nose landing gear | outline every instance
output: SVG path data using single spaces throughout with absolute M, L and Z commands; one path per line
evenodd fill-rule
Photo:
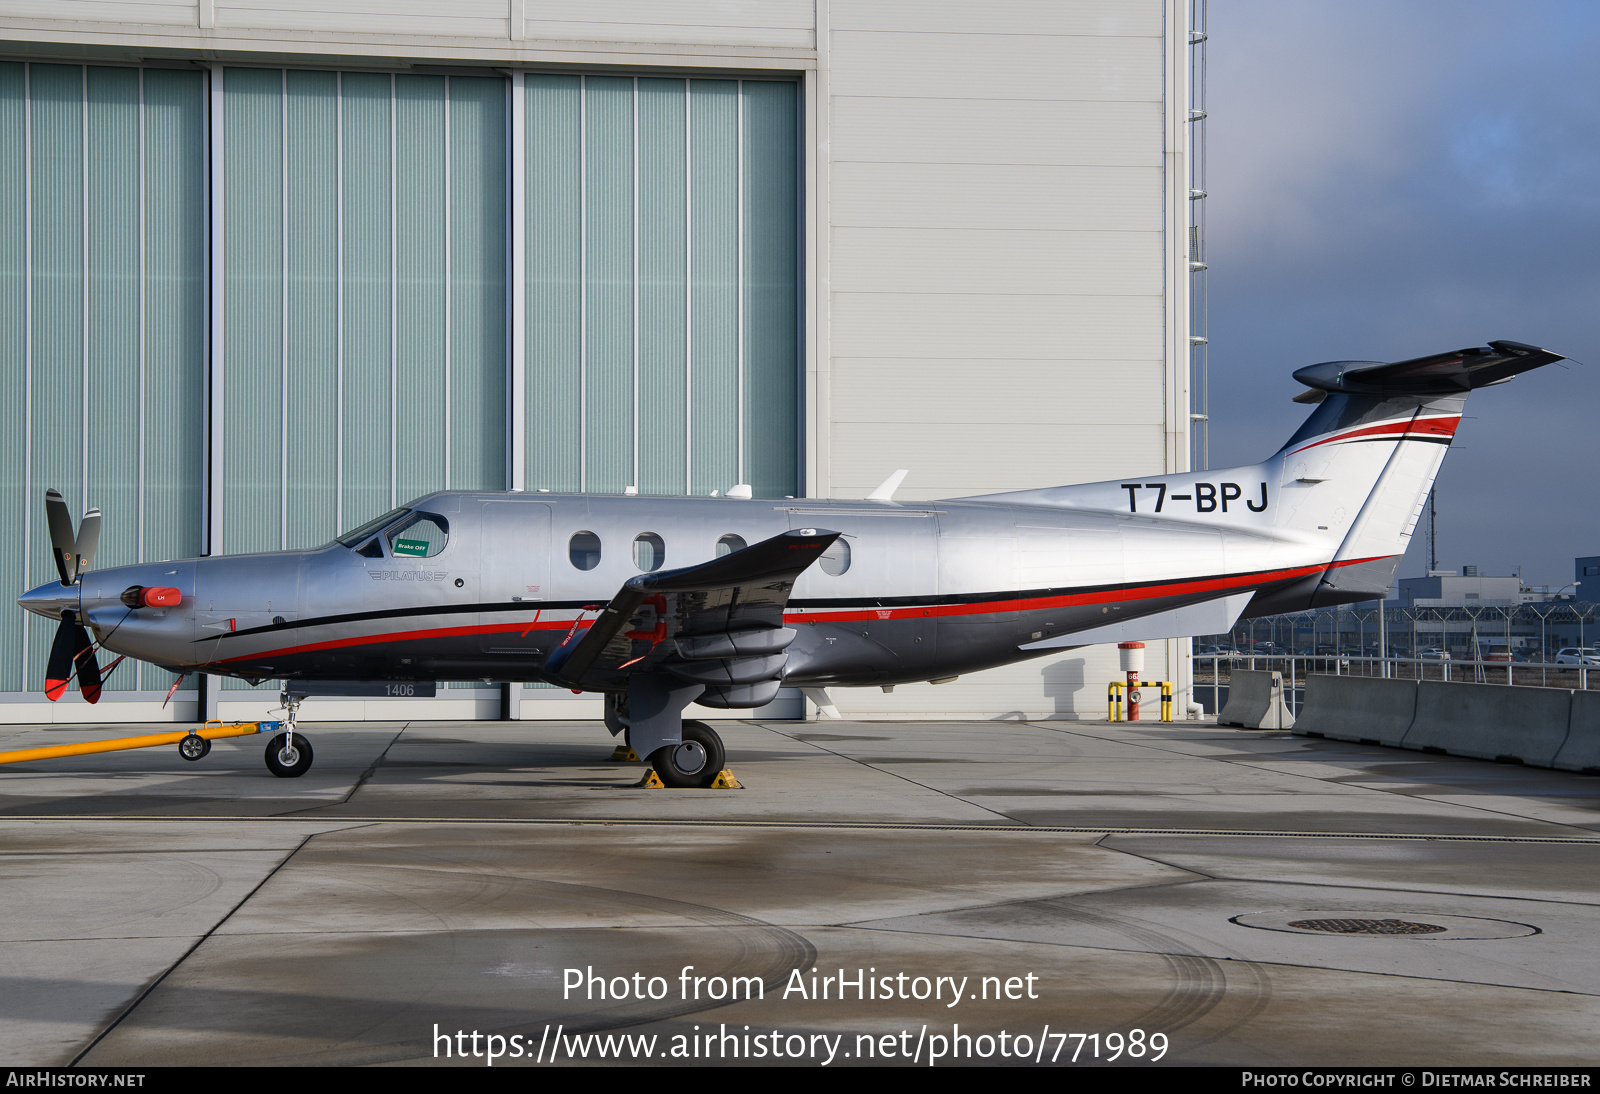
M 282 778 L 294 778 L 303 775 L 312 767 L 313 751 L 309 741 L 304 735 L 295 733 L 296 716 L 302 697 L 284 693 L 281 699 L 286 712 L 286 731 L 274 737 L 268 744 L 265 751 L 265 762 L 268 769 L 273 775 Z

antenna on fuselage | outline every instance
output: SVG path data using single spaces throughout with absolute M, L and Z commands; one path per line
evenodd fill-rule
M 909 473 L 908 469 L 900 469 L 891 474 L 886 480 L 867 496 L 866 500 L 886 503 L 891 501 L 894 494 Z

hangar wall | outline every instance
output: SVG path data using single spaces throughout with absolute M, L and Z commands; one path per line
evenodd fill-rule
M 410 260 L 432 265 L 431 290 L 388 312 L 394 349 L 430 339 L 461 364 L 437 390 L 454 398 L 449 411 L 391 398 L 391 413 L 320 419 L 264 367 L 255 388 L 226 380 L 229 355 L 281 356 L 288 304 L 258 292 L 262 339 L 224 323 L 200 349 L 215 418 L 263 419 L 260 435 L 213 429 L 204 521 L 227 551 L 288 535 L 292 496 L 319 506 L 351 492 L 336 475 L 295 494 L 284 461 L 327 462 L 284 438 L 286 429 L 352 454 L 396 444 L 403 406 L 418 414 L 418 461 L 451 463 L 450 484 L 617 491 L 631 483 L 699 492 L 766 474 L 764 492 L 859 498 L 898 467 L 911 469 L 900 497 L 917 500 L 1183 469 L 1188 455 L 1185 10 L 1177 0 L 965 3 L 838 0 L 579 5 L 542 0 L 470 0 L 444 16 L 413 5 L 367 0 L 312 11 L 280 0 L 181 3 L 57 0 L 0 14 L 0 56 L 206 78 L 213 104 L 230 87 L 261 85 L 255 127 L 284 141 L 328 121 L 326 84 L 391 91 L 397 209 L 405 170 L 417 162 L 448 162 L 452 196 L 416 191 L 408 200 L 449 209 L 476 186 L 479 246 L 459 249 L 448 234 L 415 240 Z M 1116 655 L 1082 650 L 945 685 L 835 694 L 846 715 L 1004 717 L 1097 713 Z M 216 292 L 282 289 L 267 267 L 288 255 L 294 218 L 313 241 L 331 211 L 325 190 L 268 157 L 256 166 L 250 214 L 212 241 L 209 316 L 234 314 Z M 700 348 L 724 346 L 792 382 L 748 384 L 729 413 L 726 382 L 705 385 L 717 398 L 683 397 L 681 413 L 647 412 L 680 396 L 671 386 L 641 393 L 647 413 L 613 413 L 632 391 L 572 395 L 573 344 L 594 350 L 596 385 L 619 353 L 681 352 L 673 324 L 710 323 Z M 722 156 L 733 170 L 698 186 L 703 201 L 721 184 L 747 190 L 699 220 L 699 231 L 732 207 L 747 222 L 701 240 L 689 199 L 682 223 L 650 215 L 651 201 L 675 207 L 676 155 L 693 171 Z M 495 401 L 495 339 L 458 349 L 462 337 L 494 325 L 493 270 L 525 271 L 523 291 L 507 294 L 505 432 L 470 428 Z M 506 258 L 493 254 L 494 97 L 444 94 L 508 83 L 505 186 L 531 197 L 507 209 Z M 739 263 L 746 303 L 716 307 L 726 273 L 708 270 L 698 302 L 689 281 L 650 296 L 649 262 L 670 264 L 699 247 L 701 260 Z M 345 713 L 372 717 L 494 716 L 498 698 L 471 690 L 434 701 L 347 703 Z M 583 263 L 644 263 L 643 296 L 549 270 L 574 258 Z M 8 719 L 118 717 L 72 698 L 50 710 L 32 689 L 6 692 Z M 540 141 L 590 167 L 572 196 L 538 182 Z M 522 717 L 589 715 L 592 701 L 522 688 Z M 258 497 L 229 488 L 228 468 L 255 459 L 267 471 L 276 455 L 281 488 Z M 788 181 L 800 231 L 787 235 L 747 201 Z M 1152 651 L 1146 676 L 1186 679 L 1177 642 Z M 684 132 L 721 136 L 696 161 L 690 137 L 639 119 L 672 116 L 685 101 Z M 711 433 L 733 434 L 732 451 L 697 455 L 679 434 Z M 194 717 L 193 703 L 159 714 L 141 682 L 134 717 Z M 14 514 L 36 504 L 36 479 L 15 475 Z M 572 200 L 613 219 L 575 230 Z M 785 136 L 775 88 L 795 97 Z M 495 444 L 505 447 L 504 480 L 492 483 Z M 383 492 L 401 489 L 398 446 Z M 643 230 L 628 225 L 631 193 L 644 210 Z M 166 493 L 198 488 L 186 469 Z M 242 246 L 258 267 L 230 266 Z M 569 296 L 598 288 L 592 307 Z M 618 188 L 632 169 L 648 181 Z M 106 493 L 84 480 L 92 504 Z
M 1158 3 L 919 5 L 835 0 L 818 66 L 829 86 L 828 436 L 818 477 L 836 497 L 862 497 L 898 467 L 910 470 L 899 497 L 926 500 L 1187 469 L 1188 429 L 1185 148 L 1186 28 L 1182 6 Z M 1117 676 L 1116 651 L 1093 648 L 993 670 L 948 685 L 838 691 L 835 702 L 845 716 L 1067 716 L 1103 712 L 1105 683 Z M 1175 643 L 1151 648 L 1147 678 L 1188 680 Z

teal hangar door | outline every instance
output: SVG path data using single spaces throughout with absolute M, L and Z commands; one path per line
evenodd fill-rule
M 205 73 L 199 70 L 0 62 L 0 381 L 7 395 L 0 409 L 0 510 L 10 531 L 10 548 L 0 559 L 0 585 L 18 591 L 56 579 L 42 505 L 46 488 L 59 488 L 76 516 L 92 505 L 104 511 L 96 567 L 197 555 L 203 551 L 205 339 Z M 42 682 L 55 624 L 14 610 L 0 613 L 0 720 L 109 720 L 194 715 L 194 679 L 186 679 L 165 714 L 160 707 L 175 677 L 154 667 L 125 662 L 107 677 L 100 705 L 90 708 L 73 689 L 56 705 L 45 701 Z
M 525 195 L 515 265 L 525 279 L 520 296 L 523 441 L 517 473 L 526 489 L 703 496 L 746 482 L 759 498 L 799 494 L 800 283 L 797 88 L 794 82 L 528 74 L 515 78 L 517 191 Z
M 19 592 L 54 575 L 40 504 L 46 486 L 60 488 L 74 512 L 98 505 L 105 513 L 97 564 L 312 547 L 417 496 L 440 489 L 707 495 L 746 482 L 758 496 L 800 495 L 801 293 L 799 99 L 794 81 L 446 70 L 394 73 L 237 66 L 125 67 L 1 62 L 0 83 L 0 367 L 13 397 L 0 412 L 0 502 L 21 547 L 0 563 Z M 186 719 L 199 715 L 192 676 L 163 710 L 172 675 L 128 662 L 109 677 L 101 704 L 45 703 L 41 685 L 53 628 L 18 611 L 0 618 L 0 721 Z M 338 717 L 498 717 L 501 689 L 467 681 L 401 708 L 385 699 L 326 713 Z M 258 716 L 277 699 L 278 682 L 209 684 L 226 717 Z

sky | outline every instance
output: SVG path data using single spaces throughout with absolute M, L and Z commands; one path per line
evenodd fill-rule
M 1303 365 L 1332 359 L 1400 360 L 1507 338 L 1575 357 L 1474 394 L 1437 484 L 1437 558 L 1441 569 L 1476 564 L 1484 574 L 1522 573 L 1525 583 L 1558 587 L 1573 581 L 1573 557 L 1600 554 L 1600 67 L 1600 4 L 1590 0 L 1415 0 L 1381 3 L 1336 0 L 1209 0 L 1208 145 L 1211 467 L 1255 462 L 1280 446 L 1306 409 L 1288 402 L 1301 388 L 1289 375 Z M 1397 576 L 1419 576 L 1428 566 L 1421 524 Z M 1600 586 L 1579 595 L 1600 601 Z

